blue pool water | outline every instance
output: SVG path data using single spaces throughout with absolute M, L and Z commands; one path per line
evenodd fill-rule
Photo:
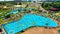
M 12 11 L 8 13 L 10 14 L 15 14 L 19 12 L 18 10 L 22 11 L 26 9 L 24 8 L 20 7 L 22 8 L 12 10 Z
M 14 34 L 20 31 L 28 28 L 34 26 L 45 26 L 52 27 L 56 27 L 57 25 L 58 24 L 54 21 L 48 18 L 43 17 L 39 15 L 33 14 L 27 14 L 23 15 L 18 21 L 15 21 L 2 25 L 8 34 L 10 34 L 14 33 Z M 46 25 L 47 22 L 48 25 Z
M 9 13 L 11 14 L 15 14 L 18 13 L 18 10 L 13 10 Z

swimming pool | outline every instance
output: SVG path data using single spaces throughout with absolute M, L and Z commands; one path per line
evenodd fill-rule
M 5 24 L 2 25 L 8 34 L 10 34 L 14 33 L 14 34 L 20 31 L 28 28 L 34 26 L 45 26 L 52 27 L 56 27 L 57 25 L 58 24 L 54 21 L 48 18 L 46 18 L 42 16 L 34 14 L 27 14 L 23 15 L 18 21 L 15 21 Z M 46 25 L 47 24 L 49 25 Z
M 12 11 L 8 13 L 10 14 L 14 14 L 18 13 L 18 10 L 12 10 Z

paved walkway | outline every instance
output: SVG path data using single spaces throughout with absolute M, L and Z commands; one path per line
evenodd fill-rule
M 52 29 L 46 29 L 43 27 L 33 27 L 35 28 L 31 28 L 26 31 L 23 33 L 21 34 L 58 34 L 56 30 Z

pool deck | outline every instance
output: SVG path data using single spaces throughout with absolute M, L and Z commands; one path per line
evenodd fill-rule
M 58 34 L 56 30 L 54 29 L 46 29 L 43 27 L 34 27 L 29 29 L 23 33 L 21 34 Z
M 29 29 L 22 33 L 21 34 L 48 34 L 49 33 L 49 34 L 58 34 L 58 30 L 60 30 L 60 28 L 45 29 L 44 27 L 33 27 L 33 28 L 29 28 Z M 20 33 L 19 33 L 20 34 Z

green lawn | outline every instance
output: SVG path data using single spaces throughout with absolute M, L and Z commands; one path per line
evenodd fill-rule
M 0 10 L 0 16 L 3 16 L 9 13 L 11 10 Z

